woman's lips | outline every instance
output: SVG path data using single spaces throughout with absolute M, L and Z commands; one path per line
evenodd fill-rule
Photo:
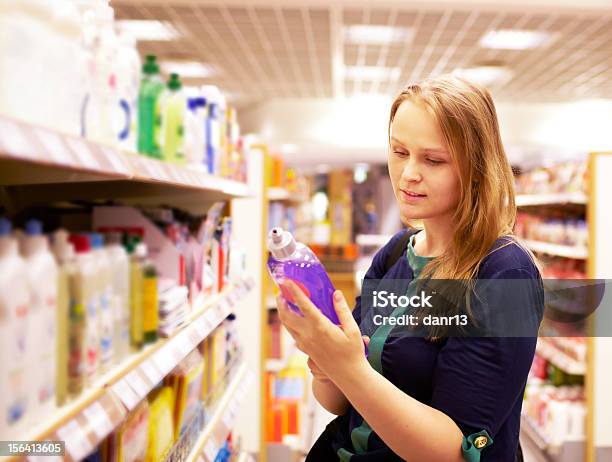
M 403 201 L 405 202 L 412 203 L 417 203 L 424 199 L 426 195 L 414 192 L 401 189 L 400 190 L 401 196 Z

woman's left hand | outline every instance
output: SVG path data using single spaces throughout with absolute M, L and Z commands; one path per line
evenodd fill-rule
M 284 288 L 292 295 L 303 316 L 291 310 L 280 294 L 277 299 L 280 320 L 295 340 L 298 348 L 309 356 L 327 376 L 333 380 L 347 374 L 353 375 L 356 371 L 356 367 L 368 365 L 365 355 L 364 344 L 359 328 L 341 291 L 335 290 L 333 297 L 334 306 L 340 322 L 340 326 L 335 325 L 323 315 L 320 311 L 304 293 L 293 281 L 288 280 L 283 283 Z

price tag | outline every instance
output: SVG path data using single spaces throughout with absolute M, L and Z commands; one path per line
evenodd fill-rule
M 168 179 L 168 175 L 165 167 L 162 163 L 158 162 L 155 165 L 156 171 L 158 178 L 167 181 Z
M 124 163 L 123 159 L 121 158 L 122 154 L 108 148 L 104 147 L 102 150 L 104 153 L 107 159 L 111 164 L 116 172 L 124 174 L 130 173 L 128 169 Z
M 128 384 L 135 392 L 138 397 L 142 399 L 148 394 L 150 388 L 139 375 L 136 370 L 128 374 L 125 378 Z
M 117 382 L 111 386 L 111 389 L 129 411 L 133 410 L 137 405 L 140 401 L 139 397 L 136 394 L 125 381 L 126 380 L 122 379 Z
M 157 368 L 153 361 L 149 360 L 150 361 L 146 361 L 140 365 L 140 368 L 144 374 L 154 386 L 160 381 L 164 374 Z
M 183 357 L 192 352 L 192 346 L 187 336 L 182 333 L 178 336 L 177 336 L 172 345 L 177 348 L 180 353 Z
M 67 138 L 67 142 L 80 161 L 82 165 L 88 168 L 93 169 L 99 169 L 100 167 L 96 160 L 94 155 L 87 145 L 84 141 L 78 138 L 73 138 L 69 137 L 71 138 Z
M 176 363 L 170 350 L 167 346 L 158 351 L 153 357 L 152 359 L 164 375 L 168 373 L 173 369 Z
M 66 450 L 74 460 L 82 460 L 93 450 L 93 446 L 88 439 L 82 427 L 74 420 L 70 420 L 67 424 L 60 428 L 57 432 L 59 439 L 65 441 Z
M 50 155 L 57 163 L 66 164 L 70 164 L 72 160 L 71 156 L 65 145 L 57 134 L 43 130 L 37 129 L 36 134 L 38 138 Z
M 192 349 L 194 348 L 199 344 L 203 337 L 203 333 L 202 335 L 197 327 L 198 321 L 194 322 L 187 330 L 187 335 L 190 341 L 191 346 L 192 344 Z
M 100 403 L 101 402 L 96 402 L 84 409 L 83 413 L 87 419 L 91 430 L 93 430 L 97 437 L 101 440 L 111 433 L 114 427 L 106 411 Z
M 204 316 L 200 316 L 193 324 L 193 328 L 197 334 L 199 338 L 199 342 L 200 341 L 207 335 L 208 329 L 205 317 Z
M 35 158 L 39 157 L 34 148 L 23 132 L 22 128 L 17 124 L 11 121 L 5 120 L 0 120 L 0 142 L 7 154 L 17 157 Z

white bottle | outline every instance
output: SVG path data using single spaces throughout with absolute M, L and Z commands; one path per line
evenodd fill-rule
M 30 290 L 30 311 L 28 327 L 28 338 L 31 342 L 30 357 L 28 363 L 31 387 L 31 393 L 33 404 L 32 417 L 38 421 L 42 419 L 55 409 L 56 359 L 57 355 L 56 338 L 57 276 L 58 269 L 54 258 L 49 249 L 48 240 L 42 233 L 42 224 L 36 220 L 31 220 L 26 223 L 26 234 L 23 240 L 22 253 L 26 261 L 27 269 L 27 279 Z
M 70 241 L 74 245 L 76 252 L 77 275 L 78 281 L 76 289 L 77 300 L 72 321 L 71 346 L 70 382 L 69 389 L 72 394 L 78 394 L 82 389 L 85 383 L 92 383 L 98 373 L 100 352 L 99 319 L 99 296 L 96 290 L 98 278 L 97 266 L 92 255 L 89 236 L 83 234 L 71 235 Z
M 69 242 L 69 233 L 64 230 L 57 230 L 53 235 L 53 242 L 52 249 L 58 265 L 57 326 L 57 368 L 56 393 L 58 406 L 64 405 L 70 393 L 71 375 L 75 369 L 71 367 L 71 360 L 74 361 L 74 351 L 82 347 L 82 341 L 78 345 L 73 334 L 73 323 L 80 323 L 79 314 L 75 310 L 77 303 L 77 286 L 78 282 L 77 273 L 76 256 L 73 244 Z
M 84 70 L 80 60 L 81 19 L 77 9 L 71 1 L 64 1 L 54 2 L 52 28 L 54 39 L 53 51 L 50 43 L 45 44 L 45 48 L 54 56 L 54 69 L 51 77 L 53 85 L 48 88 L 52 102 L 51 108 L 53 115 L 47 123 L 60 132 L 75 135 L 80 135 L 80 106 L 85 91 L 81 74 Z
M 205 165 L 208 173 L 215 175 L 220 174 L 221 138 L 222 129 L 221 125 L 222 121 L 221 114 L 221 102 L 222 96 L 218 88 L 212 85 L 204 85 L 201 90 L 202 94 L 206 101 L 205 137 L 206 154 Z
M 117 133 L 119 146 L 123 149 L 132 152 L 137 152 L 137 107 L 141 73 L 141 62 L 139 54 L 136 48 L 136 42 L 133 36 L 124 32 L 118 38 L 118 53 L 116 57 L 117 62 L 116 77 L 117 94 L 119 107 L 118 114 L 119 120 L 117 123 L 119 129 Z
M 113 233 L 108 236 L 108 243 L 106 249 L 112 270 L 113 302 L 112 300 L 114 327 L 114 351 L 115 361 L 118 362 L 127 357 L 130 351 L 130 263 L 128 255 L 121 243 L 121 235 L 117 233 Z
M 185 113 L 185 151 L 188 165 L 201 169 L 204 169 L 206 157 L 205 134 L 206 126 L 206 116 L 207 110 L 205 97 L 194 97 L 187 100 L 187 110 Z
M 0 440 L 7 440 L 14 439 L 25 430 L 28 423 L 30 394 L 32 385 L 28 378 L 27 364 L 29 339 L 27 335 L 27 331 L 29 300 L 29 290 L 26 279 L 26 264 L 19 254 L 17 240 L 10 236 L 11 230 L 11 223 L 4 218 L 0 218 L 0 403 Z
M 99 334 L 100 370 L 103 371 L 107 370 L 113 362 L 114 352 L 113 338 L 114 320 L 112 302 L 114 296 L 112 285 L 112 278 L 111 274 L 113 270 L 107 252 L 104 248 L 104 240 L 102 235 L 97 233 L 91 233 L 90 236 L 92 251 L 92 257 L 97 268 L 96 292 L 98 297 L 99 303 L 98 330 Z

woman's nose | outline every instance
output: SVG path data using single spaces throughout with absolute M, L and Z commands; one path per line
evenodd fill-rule
M 402 179 L 407 182 L 416 182 L 421 181 L 422 177 L 418 165 L 411 159 L 405 163 L 402 173 Z

